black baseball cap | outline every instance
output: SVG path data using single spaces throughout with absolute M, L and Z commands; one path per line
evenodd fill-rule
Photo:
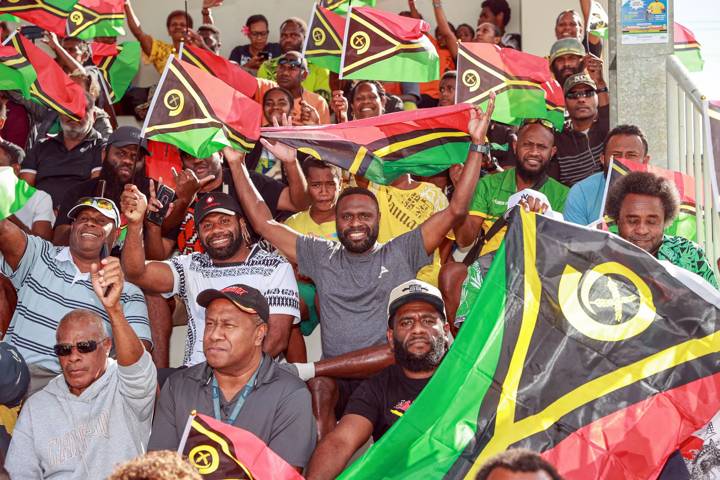
M 145 151 L 146 155 L 150 154 L 147 148 L 147 141 L 140 137 L 140 129 L 133 126 L 120 126 L 110 135 L 107 141 L 107 145 L 111 145 L 117 147 L 124 147 L 130 145 L 137 145 Z
M 248 313 L 257 314 L 263 321 L 267 323 L 269 318 L 269 307 L 267 301 L 260 291 L 252 287 L 242 284 L 236 284 L 224 288 L 220 290 L 212 289 L 208 289 L 201 292 L 198 296 L 196 301 L 202 307 L 207 308 L 212 301 L 221 298 L 229 300 L 239 309 Z
M 236 200 L 231 196 L 222 192 L 209 192 L 198 198 L 194 210 L 194 222 L 197 227 L 204 217 L 211 213 L 223 213 L 229 215 L 235 215 L 242 216 L 242 211 Z

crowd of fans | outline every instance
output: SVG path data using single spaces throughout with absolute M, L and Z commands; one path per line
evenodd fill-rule
M 6 167 L 38 190 L 21 210 L 0 223 L 0 364 L 0 463 L 12 478 L 199 478 L 177 455 L 154 450 L 177 450 L 189 413 L 194 410 L 251 432 L 310 479 L 335 478 L 366 441 L 379 439 L 412 403 L 438 367 L 475 299 L 467 285 L 479 285 L 504 234 L 506 211 L 515 206 L 582 225 L 591 225 L 601 217 L 606 172 L 611 157 L 650 163 L 652 149 L 639 127 L 621 124 L 610 129 L 608 88 L 603 76 L 602 40 L 585 32 L 590 1 L 580 1 L 581 9 L 559 12 L 555 26 L 556 41 L 548 55 L 549 68 L 562 87 L 566 104 L 566 126 L 560 133 L 547 121 L 529 119 L 517 128 L 490 121 L 493 100 L 485 111 L 472 109 L 468 129 L 472 144 L 465 162 L 429 178 L 403 174 L 389 185 L 377 185 L 280 143 L 262 139 L 249 155 L 227 148 L 204 159 L 180 152 L 182 171 L 174 172 L 175 198 L 160 225 L 146 217 L 167 207 L 156 197 L 158 182 L 146 176 L 147 150 L 137 127 L 116 125 L 115 111 L 101 94 L 87 42 L 74 38 L 44 38 L 59 65 L 86 90 L 87 113 L 77 121 L 25 100 L 15 92 L 0 91 L 0 167 Z M 232 48 L 229 58 L 256 77 L 264 125 L 321 125 L 380 116 L 394 111 L 450 105 L 455 102 L 457 42 L 483 42 L 520 50 L 521 35 L 505 31 L 512 13 L 505 0 L 483 0 L 475 28 L 464 22 L 455 28 L 446 17 L 440 0 L 432 0 L 437 29 L 431 37 L 441 57 L 440 80 L 421 84 L 339 80 L 337 76 L 306 61 L 301 54 L 308 28 L 304 20 L 290 17 L 279 26 L 279 43 L 268 43 L 271 26 L 263 14 L 250 15 L 242 28 L 250 43 Z M 607 198 L 608 213 L 616 219 L 619 235 L 654 256 L 694 272 L 717 288 L 711 263 L 693 241 L 663 233 L 679 212 L 678 192 L 670 181 L 650 173 L 631 173 L 615 183 Z M 127 26 L 140 43 L 146 61 L 160 72 L 183 41 L 220 54 L 221 34 L 211 15 L 221 2 L 204 0 L 200 28 L 185 11 L 172 11 L 166 21 L 169 42 L 147 34 L 127 0 Z M 477 478 L 513 478 L 513 472 L 535 473 L 537 478 L 561 478 L 533 452 L 509 451 L 490 461 Z M 169 341 L 174 324 L 188 326 L 182 367 L 170 368 Z M 322 360 L 309 363 L 304 338 L 320 325 Z M 147 113 L 147 91 L 137 88 L 132 113 L 142 120 Z M 422 18 L 413 0 L 403 15 Z

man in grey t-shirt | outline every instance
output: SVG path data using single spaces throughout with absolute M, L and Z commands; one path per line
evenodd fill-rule
M 339 243 L 302 235 L 283 224 L 274 221 L 268 208 L 250 181 L 243 154 L 226 148 L 224 154 L 230 168 L 244 210 L 254 229 L 277 248 L 292 262 L 297 264 L 301 273 L 311 278 L 316 285 L 319 301 L 322 332 L 323 360 L 308 364 L 296 364 L 302 379 L 308 380 L 320 437 L 332 430 L 350 395 L 361 379 L 368 377 L 393 363 L 393 353 L 386 340 L 387 314 L 385 310 L 390 292 L 396 286 L 415 277 L 418 270 L 431 262 L 433 253 L 454 225 L 466 215 L 481 169 L 483 145 L 492 111 L 492 100 L 486 113 L 478 109 L 471 109 L 468 130 L 473 143 L 449 207 L 433 215 L 415 230 L 395 238 L 385 244 L 377 244 L 380 214 L 377 200 L 372 192 L 362 188 L 348 188 L 341 193 L 336 204 L 336 225 Z M 261 138 L 262 144 L 277 158 L 289 165 L 295 162 L 296 150 L 281 143 L 272 144 Z

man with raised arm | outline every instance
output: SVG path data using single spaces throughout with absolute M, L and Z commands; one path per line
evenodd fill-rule
M 292 262 L 297 264 L 301 275 L 311 278 L 317 287 L 321 316 L 323 359 L 318 363 L 298 364 L 301 377 L 308 380 L 313 398 L 313 407 L 321 436 L 332 430 L 350 395 L 363 379 L 392 363 L 393 355 L 386 343 L 387 317 L 386 307 L 389 293 L 394 287 L 415 277 L 418 270 L 431 262 L 433 253 L 453 226 L 466 215 L 480 172 L 483 152 L 488 151 L 484 143 L 494 103 L 492 99 L 486 112 L 472 109 L 468 129 L 472 143 L 464 169 L 448 208 L 434 214 L 419 227 L 384 244 L 376 243 L 379 227 L 379 212 L 377 200 L 370 191 L 362 188 L 349 188 L 342 192 L 336 204 L 336 223 L 339 243 L 303 235 L 273 220 L 272 215 L 250 181 L 243 154 L 227 149 L 225 154 L 245 212 L 256 231 L 272 243 Z M 288 163 L 295 162 L 296 150 L 279 143 L 274 145 L 263 139 L 263 145 L 282 161 Z

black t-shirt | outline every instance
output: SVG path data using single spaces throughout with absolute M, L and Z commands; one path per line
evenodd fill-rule
M 76 185 L 90 178 L 92 172 L 101 168 L 102 160 L 101 154 L 104 141 L 98 132 L 92 129 L 82 142 L 69 151 L 65 147 L 62 132 L 56 136 L 48 136 L 28 151 L 26 157 L 21 166 L 21 171 L 36 174 L 35 187 L 46 192 L 51 196 L 54 208 L 58 208 L 66 192 Z
M 404 414 L 431 378 L 421 379 L 411 379 L 406 377 L 401 367 L 395 365 L 391 365 L 372 377 L 363 382 L 353 393 L 343 414 L 355 414 L 367 418 L 373 425 L 373 438 L 375 442 Z
M 188 208 L 180 226 L 163 236 L 177 241 L 177 246 L 180 254 L 189 254 L 195 252 L 204 252 L 196 232 L 194 221 L 194 211 L 195 201 Z M 282 190 L 287 187 L 281 182 L 256 172 L 249 171 L 250 178 L 270 210 L 274 218 L 277 214 L 278 203 Z M 236 192 L 232 175 L 229 169 L 223 169 L 223 183 L 213 190 L 227 193 L 240 202 Z M 248 222 L 246 222 L 251 239 L 254 243 L 259 237 Z

